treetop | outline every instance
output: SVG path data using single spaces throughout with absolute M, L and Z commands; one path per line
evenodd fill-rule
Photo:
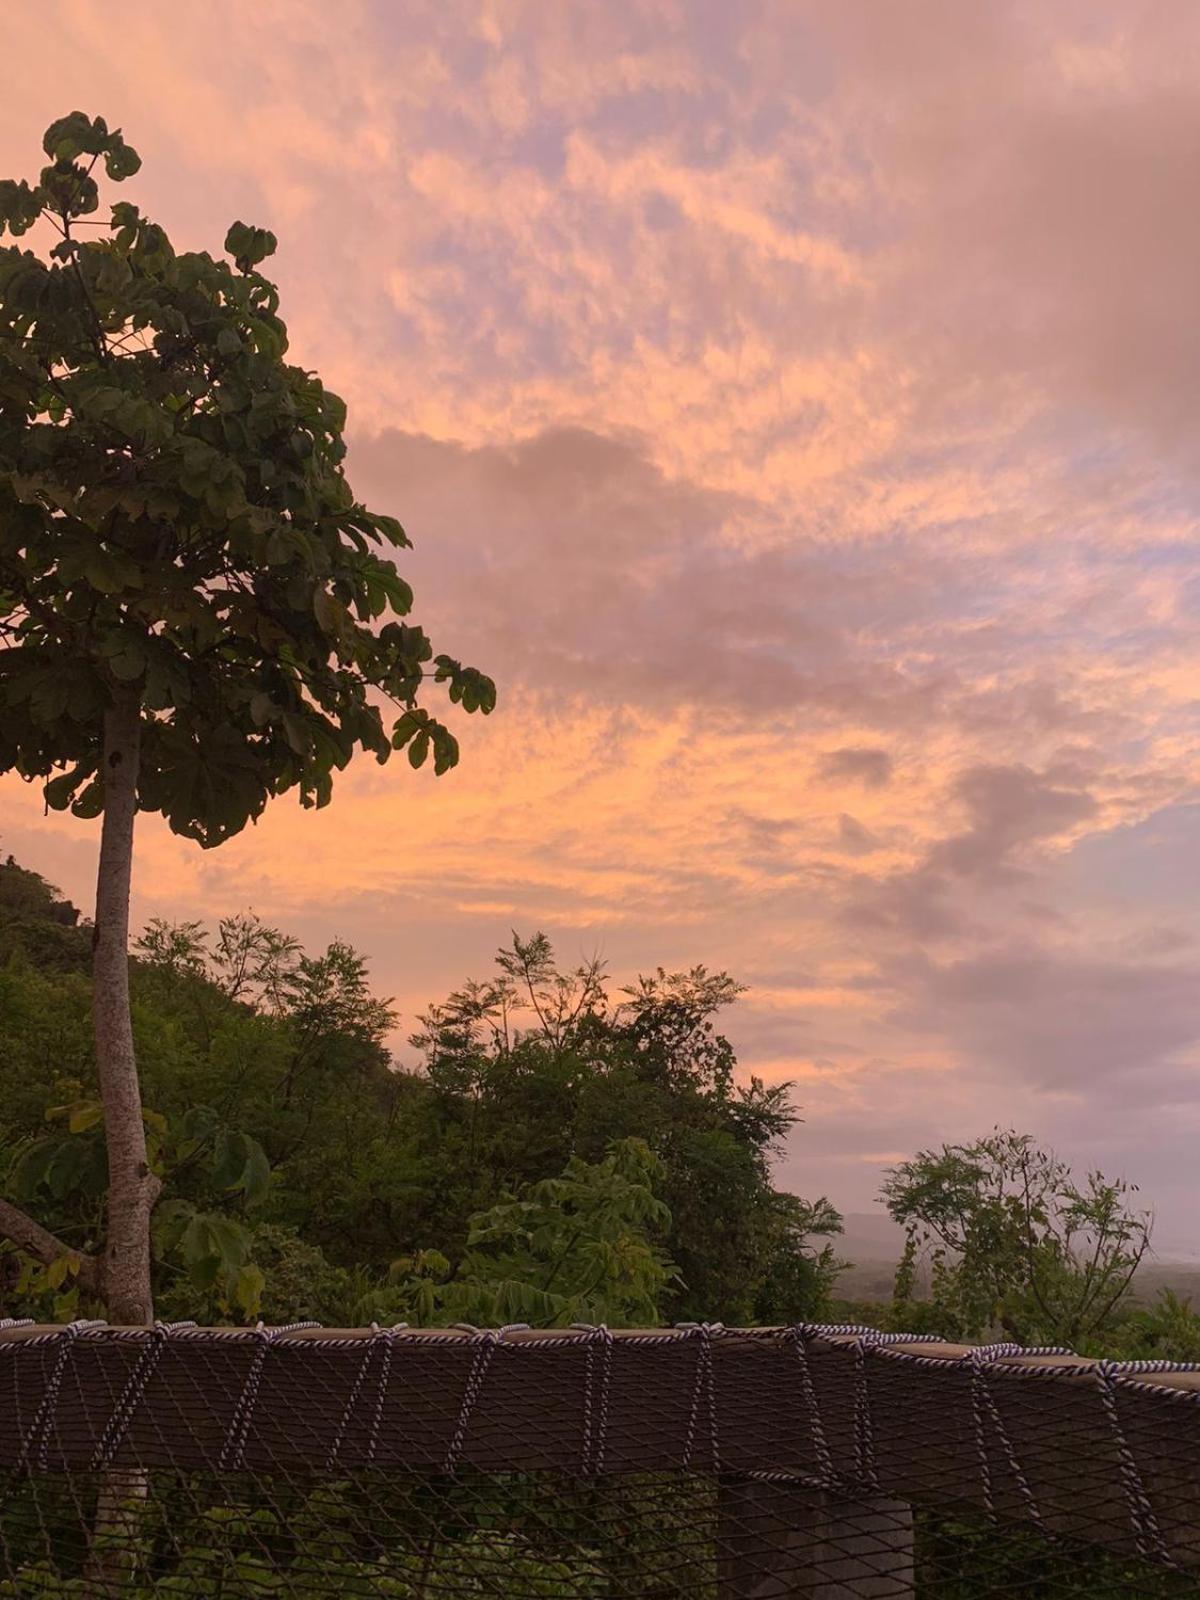
M 496 704 L 492 680 L 434 647 L 410 616 L 414 596 L 392 557 L 410 543 L 400 522 L 357 501 L 344 472 L 346 405 L 314 374 L 290 362 L 277 288 L 259 269 L 277 246 L 271 231 L 236 220 L 225 235 L 226 259 L 174 248 L 164 229 L 128 200 L 112 204 L 108 222 L 87 221 L 100 205 L 96 170 L 121 183 L 140 170 L 138 153 L 101 119 L 73 112 L 48 128 L 43 147 L 51 160 L 35 182 L 0 181 L 0 233 L 52 240 L 43 254 L 14 242 L 0 250 L 0 769 L 44 781 L 48 805 L 91 817 L 103 810 L 102 731 L 106 708 L 134 698 L 143 712 L 139 808 L 161 812 L 177 833 L 216 845 L 259 816 L 270 798 L 294 787 L 305 806 L 328 803 L 334 775 L 361 749 L 386 762 L 396 749 L 442 774 L 459 759 L 455 735 L 416 701 L 426 677 L 446 686 L 452 703 L 487 714 Z

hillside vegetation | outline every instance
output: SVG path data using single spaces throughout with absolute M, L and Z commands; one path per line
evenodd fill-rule
M 646 1323 L 693 1318 L 779 1323 L 822 1315 L 836 1270 L 830 1240 L 840 1221 L 826 1201 L 807 1202 L 773 1187 L 769 1158 L 796 1118 L 786 1087 L 736 1082 L 734 1052 L 713 1021 L 739 990 L 725 974 L 657 972 L 613 997 L 598 965 L 562 973 L 540 934 L 500 952 L 494 977 L 468 984 L 422 1017 L 403 1063 L 387 1049 L 398 1018 L 372 990 L 364 958 L 341 941 L 316 955 L 253 916 L 232 915 L 209 932 L 193 921 L 155 922 L 138 939 L 132 980 L 134 1024 L 152 1163 L 165 1185 L 153 1228 L 157 1314 L 219 1320 L 421 1321 Z M 4 1189 L 76 1250 L 91 1251 L 102 1231 L 106 1171 L 90 1031 L 89 927 L 49 885 L 10 859 L 0 865 L 0 1135 Z M 61 1318 L 91 1309 L 69 1258 L 41 1267 L 10 1247 L 0 1258 L 5 1313 Z
M 971 1339 L 1070 1342 L 1091 1354 L 1200 1359 L 1200 1317 L 1169 1286 L 1148 1304 L 1131 1271 L 1143 1227 L 1120 1187 L 1091 1174 L 1082 1185 L 1023 1136 L 1008 1135 L 921 1156 L 888 1177 L 889 1204 L 910 1243 L 889 1297 L 882 1281 L 856 1276 L 834 1252 L 842 1221 L 827 1199 L 804 1200 L 774 1187 L 771 1159 L 798 1118 L 786 1086 L 744 1080 L 717 1019 L 740 989 L 725 973 L 658 971 L 613 994 L 598 964 L 563 972 L 544 936 L 512 940 L 488 979 L 469 981 L 419 1019 L 402 1060 L 389 1051 L 399 1018 L 372 989 L 365 958 L 340 940 L 316 955 L 252 915 L 233 914 L 208 931 L 194 920 L 152 923 L 137 939 L 132 1002 L 151 1160 L 166 1186 L 154 1222 L 154 1295 L 160 1317 L 235 1322 L 296 1320 L 559 1325 L 592 1320 L 626 1325 L 688 1320 L 773 1324 L 829 1318 Z M 103 1235 L 106 1171 L 90 1031 L 89 925 L 51 886 L 10 858 L 0 862 L 0 1187 L 82 1255 Z M 97 1309 L 69 1256 L 46 1265 L 0 1245 L 0 1304 L 5 1314 L 61 1319 Z M 999 1210 L 987 1200 L 998 1153 L 1054 1178 L 1029 1219 L 1012 1196 Z M 1091 1298 L 1088 1318 L 1074 1314 L 1080 1295 Z

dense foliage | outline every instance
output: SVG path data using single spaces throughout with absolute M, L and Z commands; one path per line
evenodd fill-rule
M 208 934 L 196 922 L 152 923 L 137 942 L 132 1005 L 151 1157 L 165 1190 L 155 1215 L 155 1299 L 162 1315 L 240 1321 L 251 1318 L 561 1323 L 601 1319 L 624 1324 L 699 1317 L 736 1322 L 783 1322 L 821 1314 L 836 1270 L 830 1241 L 840 1221 L 825 1200 L 810 1204 L 773 1187 L 772 1150 L 794 1120 L 785 1087 L 736 1082 L 734 1054 L 713 1019 L 738 991 L 724 974 L 657 972 L 612 999 L 598 966 L 562 973 L 542 936 L 501 951 L 495 980 L 468 984 L 422 1018 L 408 1066 L 392 1061 L 386 1042 L 397 1022 L 392 1007 L 372 994 L 363 958 L 339 941 L 317 956 L 254 917 L 233 915 Z M 88 1251 L 104 1227 L 105 1160 L 89 1030 L 88 930 L 45 883 L 10 860 L 0 871 L 0 1071 L 8 1090 L 0 1114 L 5 1190 L 78 1251 Z M 5 1310 L 63 1317 L 89 1308 L 66 1257 L 45 1267 L 11 1249 L 2 1258 Z
M 46 129 L 37 180 L 0 180 L 0 233 L 21 242 L 0 246 L 0 770 L 42 782 L 47 806 L 101 821 L 92 953 L 95 1092 L 106 1150 L 105 1231 L 72 1272 L 115 1320 L 142 1324 L 154 1316 L 151 1225 L 161 1192 L 161 1151 L 151 1149 L 129 1007 L 129 908 L 137 813 L 150 810 L 205 848 L 219 845 L 259 816 L 272 798 L 292 790 L 307 807 L 328 804 L 335 777 L 359 751 L 445 772 L 459 759 L 456 737 L 417 700 L 430 677 L 466 712 L 490 713 L 497 697 L 490 678 L 442 653 L 409 618 L 413 595 L 390 555 L 410 543 L 396 518 L 371 511 L 357 499 L 344 473 L 346 405 L 310 371 L 290 360 L 277 287 L 259 270 L 277 246 L 270 231 L 235 221 L 224 238 L 224 260 L 202 250 L 177 251 L 162 226 L 122 199 L 101 219 L 98 175 L 120 184 L 140 171 L 140 157 L 106 121 L 75 110 Z M 57 1273 L 63 1242 L 12 1201 L 0 1201 L 3 1234 Z M 241 1262 L 232 1292 L 243 1305 L 254 1296 Z M 175 1213 L 183 1242 L 201 1226 Z M 216 1127 L 184 1137 L 220 1138 Z
M 421 1019 L 407 1067 L 389 1058 L 394 1010 L 372 993 L 363 959 L 340 942 L 315 955 L 250 916 L 229 916 L 209 935 L 196 922 L 153 923 L 138 941 L 133 1000 L 151 1150 L 166 1187 L 155 1225 L 155 1299 L 169 1318 L 500 1323 L 643 1322 L 692 1316 L 779 1322 L 831 1314 L 833 1210 L 778 1193 L 770 1182 L 771 1149 L 793 1120 L 785 1090 L 736 1083 L 734 1056 L 713 1020 L 737 988 L 719 973 L 653 974 L 612 1000 L 595 965 L 563 974 L 540 936 L 502 951 L 495 980 L 467 985 Z M 142 1594 L 206 1593 L 216 1570 L 229 1594 L 326 1590 L 338 1581 L 416 1597 L 434 1580 L 485 1584 L 501 1559 L 508 1580 L 547 1597 L 614 1592 L 615 1574 L 635 1575 L 669 1546 L 689 1554 L 663 1595 L 711 1593 L 711 1485 L 698 1480 L 535 1489 L 513 1475 L 489 1487 L 396 1481 L 394 1525 L 340 1481 L 298 1493 L 264 1484 L 243 1512 L 197 1486 L 167 1482 L 135 1507 Z M 5 1186 L 82 1250 L 103 1227 L 104 1157 L 93 1084 L 85 924 L 40 878 L 9 860 L 0 867 L 0 1074 L 8 1090 L 0 1115 Z M 977 1165 L 988 1155 L 1025 1158 L 1064 1196 L 1071 1179 L 1020 1139 L 921 1159 L 894 1174 L 888 1193 L 920 1238 L 938 1218 L 942 1265 L 931 1301 L 915 1302 L 910 1272 L 893 1307 L 855 1307 L 855 1315 L 896 1327 L 938 1321 L 949 1334 L 986 1333 L 1029 1308 L 1028 1249 L 1003 1231 L 1022 1212 L 999 1208 Z M 921 1593 L 953 1600 L 1009 1577 L 1067 1594 L 1175 1593 L 1172 1583 L 1097 1554 L 1061 1551 L 1030 1533 L 923 1513 L 916 1528 Z M 15 1500 L 4 1531 L 20 1574 L 11 1593 L 94 1593 L 88 1562 L 104 1558 L 104 1534 L 82 1541 L 79 1506 L 33 1510 Z M 1094 1337 L 1110 1354 L 1197 1357 L 1200 1319 L 1173 1297 L 1143 1308 L 1118 1295 Z M 90 1309 L 66 1258 L 46 1268 L 10 1249 L 0 1260 L 4 1312 L 63 1317 Z M 981 1255 L 957 1280 L 957 1245 Z M 986 1242 L 1004 1282 L 983 1274 Z
M 502 951 L 495 979 L 467 984 L 421 1019 L 406 1066 L 390 1059 L 395 1012 L 372 993 L 364 959 L 339 941 L 317 956 L 252 917 L 232 915 L 208 936 L 197 923 L 151 924 L 138 942 L 133 1004 L 151 1150 L 167 1187 L 156 1217 L 156 1297 L 165 1316 L 327 1320 L 626 1322 L 700 1318 L 769 1323 L 833 1315 L 898 1329 L 1057 1342 L 1124 1358 L 1200 1359 L 1200 1318 L 1176 1295 L 1140 1304 L 1128 1273 L 1146 1224 L 1123 1190 L 1093 1174 L 1078 1185 L 1062 1165 L 1011 1133 L 917 1157 L 894 1172 L 886 1193 L 911 1236 L 892 1305 L 836 1303 L 835 1211 L 777 1191 L 770 1179 L 771 1152 L 792 1121 L 785 1088 L 735 1082 L 733 1054 L 713 1020 L 737 989 L 723 974 L 653 974 L 611 1001 L 596 967 L 561 974 L 540 937 Z M 92 1077 L 87 930 L 74 909 L 11 859 L 0 865 L 0 1154 L 3 1192 L 35 1209 L 74 1249 L 87 1250 L 103 1228 L 104 1154 Z M 46 1268 L 10 1249 L 0 1257 L 0 1300 L 5 1312 L 64 1317 L 90 1308 L 66 1258 Z
M 346 405 L 313 374 L 290 361 L 277 288 L 259 270 L 277 243 L 268 231 L 234 222 L 224 242 L 229 261 L 175 248 L 161 226 L 123 199 L 99 222 L 98 165 L 116 183 L 140 170 L 138 154 L 102 120 L 76 112 L 55 122 L 44 137 L 46 164 L 35 182 L 0 182 L 0 231 L 21 240 L 0 251 L 0 768 L 45 779 L 48 804 L 93 817 L 104 807 L 104 714 L 123 696 L 142 709 L 139 807 L 161 812 L 175 830 L 213 846 L 260 814 L 271 795 L 295 788 L 307 805 L 328 801 L 334 775 L 359 747 L 382 760 L 405 745 L 415 766 L 432 751 L 439 772 L 456 760 L 454 735 L 415 704 L 424 675 L 436 676 L 466 710 L 490 711 L 496 694 L 489 679 L 434 651 L 422 630 L 406 621 L 412 594 L 388 552 L 409 543 L 399 523 L 358 503 L 344 474 Z M 387 700 L 400 712 L 386 728 L 379 707 Z

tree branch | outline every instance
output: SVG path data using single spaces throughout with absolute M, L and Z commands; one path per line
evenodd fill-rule
M 80 1264 L 75 1280 L 90 1294 L 100 1296 L 100 1263 L 93 1257 L 73 1249 L 26 1214 L 23 1210 L 0 1197 L 0 1234 L 47 1266 L 64 1255 L 74 1256 Z
M 28 592 L 23 592 L 21 596 L 21 603 L 28 616 L 41 622 L 57 641 L 67 642 L 61 627 L 61 619 L 53 608 Z M 22 582 L 24 576 L 17 568 L 15 582 Z

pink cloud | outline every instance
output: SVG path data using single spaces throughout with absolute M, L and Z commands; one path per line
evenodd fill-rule
M 5 172 L 34 167 L 41 127 L 75 103 L 119 121 L 147 160 L 136 195 L 183 244 L 216 248 L 234 215 L 274 227 L 294 353 L 351 401 L 353 481 L 411 528 L 421 619 L 502 681 L 495 725 L 464 727 L 464 766 L 437 787 L 394 770 L 354 772 L 328 814 L 303 815 L 286 803 L 219 855 L 199 856 L 150 823 L 143 836 L 139 910 L 215 914 L 247 902 L 315 939 L 338 932 L 363 945 L 408 1014 L 485 963 L 509 926 L 545 925 L 571 954 L 601 944 L 621 974 L 660 962 L 726 964 L 754 987 L 730 1026 L 750 1066 L 800 1080 L 808 1114 L 787 1166 L 798 1183 L 863 1206 L 882 1153 L 971 1132 L 1011 1116 L 1115 1165 L 1157 1174 L 1181 1207 L 1200 1018 L 1191 1003 L 1196 912 L 1172 883 L 1195 840 L 1182 823 L 1197 784 L 1196 332 L 1197 11 L 1189 4 L 811 5 L 456 5 L 327 7 L 305 0 L 112 14 L 87 0 L 11 20 L 14 59 L 54 50 L 54 80 L 14 80 L 0 132 Z M 0 786 L 0 839 L 85 899 L 88 829 L 42 817 L 34 794 Z M 1175 872 L 1133 873 L 1160 822 Z M 1105 865 L 1082 890 L 1072 867 L 1101 853 Z

